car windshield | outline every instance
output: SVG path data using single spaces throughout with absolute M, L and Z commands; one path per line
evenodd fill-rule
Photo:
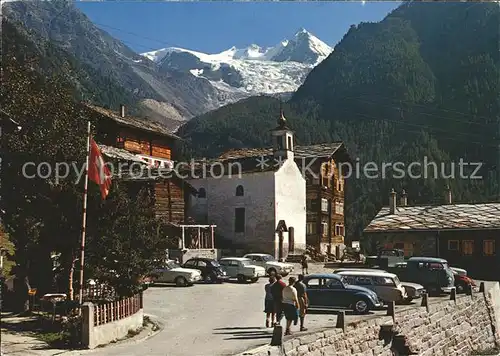
M 275 258 L 273 256 L 269 255 L 264 255 L 263 258 L 264 261 L 267 262 L 271 261 L 275 261 Z
M 252 261 L 248 259 L 246 260 L 241 260 L 241 262 L 243 266 L 247 266 L 251 265 L 251 263 Z
M 341 282 L 345 285 L 351 284 L 349 282 L 349 278 L 344 276 L 341 277 Z
M 394 282 L 396 286 L 400 285 L 401 283 L 398 277 L 396 275 L 393 279 Z
M 211 265 L 214 267 L 219 267 L 222 266 L 218 263 L 220 262 L 218 262 L 214 260 L 215 261 L 211 261 Z
M 171 269 L 180 267 L 179 264 L 175 263 L 175 261 L 168 261 L 166 264 L 166 268 Z

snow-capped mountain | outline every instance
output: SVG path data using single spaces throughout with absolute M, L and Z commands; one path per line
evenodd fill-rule
M 141 54 L 145 57 L 155 62 L 164 70 L 177 70 L 190 73 L 197 77 L 208 79 L 217 89 L 243 97 L 251 95 L 287 93 L 294 92 L 303 82 L 308 73 L 334 50 L 305 29 L 300 29 L 291 39 L 285 40 L 272 47 L 264 48 L 254 44 L 242 49 L 234 47 L 217 54 L 208 54 L 181 48 L 173 47 L 161 49 Z

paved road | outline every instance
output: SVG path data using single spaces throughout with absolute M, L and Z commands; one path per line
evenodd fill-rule
M 263 293 L 266 279 L 262 279 L 254 284 L 245 284 L 227 283 L 220 285 L 207 285 L 201 284 L 186 288 L 179 288 L 167 286 L 161 287 L 152 287 L 147 290 L 144 297 L 145 313 L 157 316 L 164 324 L 164 328 L 159 334 L 144 342 L 134 345 L 118 346 L 103 350 L 99 354 L 113 356 L 137 355 L 200 356 L 206 356 L 233 355 L 251 348 L 269 343 L 273 329 L 265 329 L 265 315 L 263 311 Z M 321 327 L 329 323 L 335 325 L 336 315 L 309 315 L 310 329 Z
M 144 313 L 155 315 L 164 325 L 164 329 L 156 335 L 142 343 L 111 346 L 97 350 L 96 354 L 106 356 L 187 356 L 220 356 L 233 355 L 269 343 L 271 338 L 272 330 L 265 328 L 265 316 L 263 309 L 264 286 L 267 282 L 267 278 L 261 278 L 257 283 L 249 284 L 225 283 L 221 285 L 198 284 L 188 288 L 179 288 L 172 286 L 151 287 L 144 293 Z M 307 327 L 312 331 L 336 324 L 336 314 L 309 314 L 306 320 Z M 323 270 L 322 265 L 310 267 L 312 273 Z M 366 317 L 348 315 L 347 322 Z M 377 311 L 372 314 L 385 315 L 387 311 Z M 291 331 L 298 330 L 298 326 L 294 326 Z M 409 307 L 407 306 L 397 306 L 397 309 Z

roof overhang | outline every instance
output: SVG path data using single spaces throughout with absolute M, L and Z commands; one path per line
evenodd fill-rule
M 491 227 L 486 228 L 455 228 L 431 229 L 433 228 L 427 229 L 391 229 L 369 230 L 364 230 L 363 233 L 403 233 L 410 232 L 415 233 L 438 232 L 442 232 L 465 231 L 481 231 L 500 230 L 500 227 Z

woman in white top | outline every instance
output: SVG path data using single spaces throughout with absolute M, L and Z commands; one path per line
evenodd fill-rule
M 293 277 L 289 277 L 289 285 L 284 288 L 282 294 L 283 292 L 283 309 L 287 323 L 286 326 L 285 335 L 291 335 L 290 329 L 292 322 L 297 319 L 297 310 L 299 303 L 297 293 L 297 291 L 294 286 L 296 279 Z

